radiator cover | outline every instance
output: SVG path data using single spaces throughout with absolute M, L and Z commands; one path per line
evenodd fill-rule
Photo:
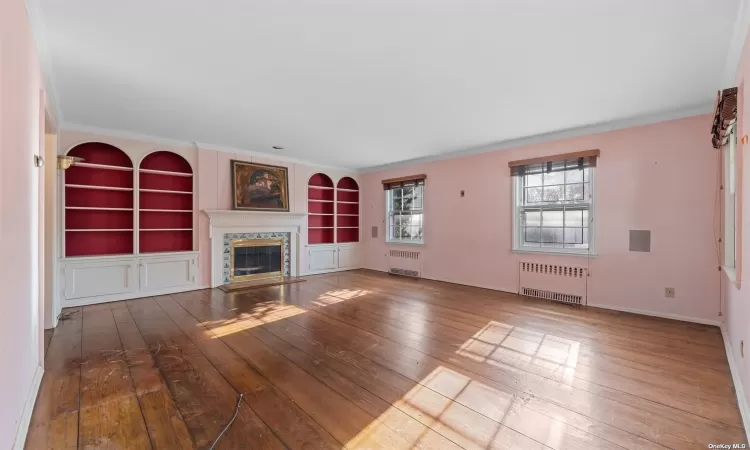
M 529 262 L 519 262 L 519 269 L 520 273 L 519 280 L 519 295 L 529 296 L 568 304 L 587 305 L 587 284 L 589 276 L 588 268 L 566 265 L 537 263 Z

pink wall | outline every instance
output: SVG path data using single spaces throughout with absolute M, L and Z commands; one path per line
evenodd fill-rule
M 745 341 L 750 344 L 750 330 L 748 324 L 750 320 L 750 297 L 748 277 L 748 264 L 744 263 L 740 268 L 740 278 L 745 281 L 738 287 L 724 276 L 723 285 L 725 294 L 726 310 L 726 330 L 736 368 L 744 389 L 746 400 L 750 403 L 750 358 L 743 357 L 740 350 L 741 343 Z M 746 212 L 744 217 L 740 217 L 742 236 L 750 236 L 750 230 L 748 212 L 750 212 L 750 183 L 743 182 L 738 197 L 742 210 Z M 736 86 L 742 86 L 746 79 L 750 80 L 750 34 L 744 46 L 740 64 L 736 78 Z M 750 174 L 750 157 L 743 157 L 748 146 L 739 144 L 737 153 L 742 155 L 740 170 L 742 174 Z M 739 118 L 738 136 L 746 135 L 750 129 L 750 116 L 743 113 Z M 750 256 L 750 239 L 744 238 L 738 246 L 745 262 Z M 740 105 L 739 110 L 743 112 L 744 106 L 749 104 L 750 97 L 747 89 L 741 89 L 742 96 L 739 100 Z
M 717 268 L 713 215 L 719 159 L 717 151 L 712 149 L 708 132 L 712 117 L 698 116 L 646 126 L 409 166 L 363 174 L 363 225 L 366 230 L 375 225 L 380 226 L 379 239 L 365 238 L 365 267 L 387 271 L 386 249 L 399 247 L 385 244 L 383 239 L 385 207 L 381 179 L 420 173 L 427 174 L 425 197 L 425 246 L 414 248 L 423 252 L 423 277 L 517 292 L 519 260 L 590 266 L 588 301 L 590 305 L 717 321 L 720 277 Z M 512 160 L 577 151 L 600 148 L 601 156 L 595 175 L 597 257 L 534 255 L 512 253 L 511 180 L 507 163 Z M 652 230 L 651 253 L 629 252 L 628 245 L 629 229 Z M 664 298 L 664 287 L 676 287 L 676 299 Z M 467 196 L 460 198 L 459 190 L 465 190 Z
M 0 259 L 0 277 L 3 293 L 0 303 L 0 316 L 7 318 L 0 329 L 0 352 L 3 362 L 0 372 L 0 397 L 4 403 L 0 411 L 0 448 L 12 448 L 39 361 L 39 350 L 42 339 L 41 313 L 38 309 L 39 294 L 38 249 L 39 174 L 32 164 L 34 154 L 41 154 L 40 143 L 43 132 L 43 108 L 40 100 L 42 85 L 36 52 L 23 0 L 9 0 L 0 3 L 0 155 L 0 209 L 0 252 L 7 257 Z

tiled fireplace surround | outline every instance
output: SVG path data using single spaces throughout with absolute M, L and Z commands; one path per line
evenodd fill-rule
M 215 287 L 229 283 L 229 248 L 231 239 L 252 239 L 283 238 L 284 264 L 284 276 L 297 276 L 299 272 L 300 234 L 305 222 L 306 215 L 294 213 L 242 211 L 226 210 L 206 210 L 209 220 L 209 235 L 211 242 L 211 265 L 210 286 Z

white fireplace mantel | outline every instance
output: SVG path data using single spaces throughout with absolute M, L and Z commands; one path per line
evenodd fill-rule
M 252 233 L 275 232 L 289 232 L 291 237 L 290 248 L 290 276 L 297 276 L 300 272 L 299 267 L 300 241 L 300 235 L 306 222 L 307 213 L 270 212 L 232 210 L 203 210 L 209 219 L 209 236 L 211 240 L 211 287 L 223 285 L 222 271 L 223 234 L 228 233 Z

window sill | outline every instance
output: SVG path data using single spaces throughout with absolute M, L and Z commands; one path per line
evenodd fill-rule
M 728 278 L 731 282 L 736 283 L 736 270 L 734 267 L 722 266 L 723 271 L 725 272 Z
M 425 245 L 423 241 L 386 241 L 387 246 L 388 245 L 406 245 L 419 246 L 423 246 Z
M 582 253 L 580 252 L 560 251 L 550 250 L 540 250 L 518 249 L 513 249 L 512 253 L 522 254 L 545 255 L 563 256 L 582 257 L 596 257 L 599 255 L 594 252 L 589 253 L 589 252 Z

